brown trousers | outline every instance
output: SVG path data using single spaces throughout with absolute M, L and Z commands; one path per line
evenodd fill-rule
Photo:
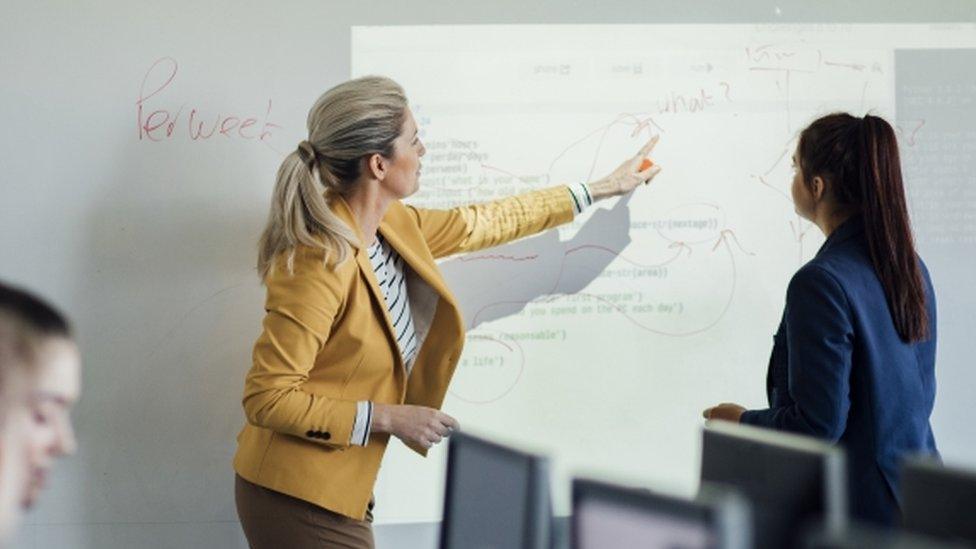
M 239 519 L 251 549 L 276 549 L 280 548 L 309 549 L 315 548 L 374 549 L 374 539 L 371 525 L 373 502 L 370 502 L 365 521 L 361 521 L 338 514 L 313 504 L 254 484 L 235 474 L 235 499 Z

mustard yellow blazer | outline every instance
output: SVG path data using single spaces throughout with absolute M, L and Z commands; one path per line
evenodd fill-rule
M 464 344 L 464 327 L 458 305 L 440 273 L 434 259 L 498 245 L 568 222 L 574 217 L 569 189 L 561 186 L 491 202 L 445 210 L 430 210 L 394 203 L 383 218 L 378 230 L 410 267 L 408 285 L 420 348 L 408 378 L 395 338 L 392 323 L 366 251 L 359 226 L 347 204 L 340 197 L 331 201 L 332 210 L 360 235 L 353 258 L 334 268 L 325 267 L 322 253 L 306 247 L 297 249 L 292 273 L 285 267 L 283 257 L 265 280 L 267 292 L 263 330 L 253 349 L 253 365 L 246 376 L 243 403 L 247 423 L 239 434 L 234 469 L 248 481 L 362 521 L 390 434 L 372 433 L 366 446 L 349 445 L 359 400 L 440 408 Z M 412 448 L 425 455 L 424 448 Z

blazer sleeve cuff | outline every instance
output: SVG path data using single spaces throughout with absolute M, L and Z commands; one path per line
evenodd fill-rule
M 357 414 L 358 403 L 354 401 L 335 400 L 329 403 L 331 409 L 323 422 L 313 422 L 301 435 L 304 439 L 330 446 L 343 447 L 348 447 L 351 442 Z
M 754 410 L 748 410 L 742 413 L 739 423 L 768 428 L 773 427 L 772 421 L 773 413 L 773 409 L 768 409 Z
M 373 406 L 372 402 L 368 401 L 359 401 L 357 404 L 357 410 L 350 441 L 350 445 L 359 446 L 366 446 L 370 433 L 371 422 L 372 418 Z
M 580 214 L 593 204 L 593 199 L 585 183 L 574 184 L 566 187 L 569 192 L 573 202 L 573 209 L 575 216 Z

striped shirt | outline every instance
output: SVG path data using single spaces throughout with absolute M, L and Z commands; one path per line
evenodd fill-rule
M 392 324 L 396 342 L 409 376 L 414 360 L 419 349 L 407 291 L 406 278 L 407 267 L 403 259 L 381 235 L 377 233 L 375 242 L 366 249 L 378 284 L 383 296 Z M 357 404 L 357 412 L 350 444 L 365 446 L 369 439 L 373 409 L 373 402 L 360 400 Z
M 406 267 L 403 259 L 381 235 L 377 234 L 375 241 L 367 250 L 379 286 L 383 294 L 394 330 L 397 344 L 408 372 L 411 370 L 418 349 L 415 330 L 411 313 L 406 284 Z
M 398 348 L 409 375 L 419 348 L 407 293 L 406 279 L 407 267 L 403 259 L 381 235 L 377 233 L 375 242 L 366 249 L 377 281 L 382 292 L 394 331 Z M 359 401 L 350 443 L 354 445 L 365 446 L 369 440 L 374 404 L 370 401 Z M 578 215 L 594 202 L 586 184 L 581 183 L 567 187 L 573 202 L 574 212 Z
M 589 206 L 593 204 L 593 199 L 586 184 L 584 183 L 577 184 L 567 187 L 573 200 L 575 214 L 579 215 Z

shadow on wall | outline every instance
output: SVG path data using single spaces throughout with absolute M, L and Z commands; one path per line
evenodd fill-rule
M 571 294 L 581 291 L 597 278 L 600 274 L 630 242 L 630 214 L 629 203 L 633 195 L 629 194 L 621 198 L 611 209 L 598 209 L 570 240 L 561 241 L 556 229 L 503 246 L 452 259 L 441 264 L 440 268 L 450 287 L 466 290 L 456 294 L 469 331 L 485 323 L 518 314 L 531 302 L 550 295 Z

